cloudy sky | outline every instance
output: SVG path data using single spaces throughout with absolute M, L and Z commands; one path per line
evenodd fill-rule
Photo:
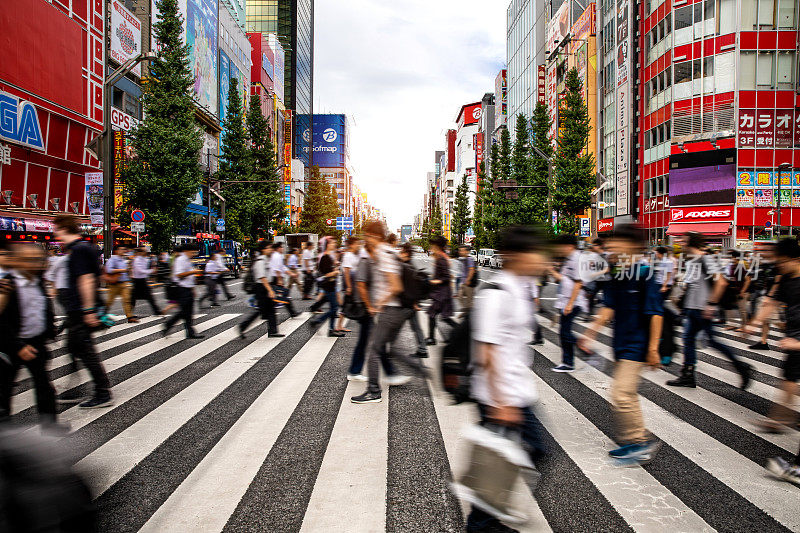
M 434 151 L 443 149 L 445 131 L 452 127 L 461 105 L 480 100 L 484 93 L 493 92 L 495 75 L 505 65 L 505 36 L 506 0 L 315 0 L 315 113 L 348 113 L 352 130 L 350 141 L 351 162 L 356 182 L 368 195 L 370 201 L 385 212 L 392 230 L 409 223 L 420 210 L 427 172 L 433 171 Z

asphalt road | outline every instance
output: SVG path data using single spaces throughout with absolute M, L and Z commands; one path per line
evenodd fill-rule
M 406 386 L 384 387 L 383 403 L 355 406 L 348 399 L 364 390 L 364 384 L 345 380 L 357 332 L 336 340 L 308 326 L 309 312 L 291 320 L 285 310 L 278 313 L 285 339 L 267 339 L 265 325 L 259 322 L 245 340 L 238 339 L 235 328 L 243 313 L 251 312 L 238 280 L 231 283 L 237 298 L 216 308 L 197 309 L 196 325 L 207 338 L 187 341 L 179 331 L 164 339 L 159 334 L 163 317 L 145 317 L 140 324 L 119 324 L 96 338 L 113 385 L 114 407 L 86 411 L 62 404 L 60 417 L 73 428 L 63 441 L 92 488 L 101 517 L 101 531 L 197 531 L 430 532 L 463 531 L 466 508 L 449 491 L 449 481 L 465 468 L 469 450 L 459 433 L 477 418 L 473 404 L 452 405 L 437 380 L 440 343 L 422 363 L 429 370 L 427 379 L 411 365 L 405 370 L 415 377 Z M 606 452 L 616 446 L 609 397 L 611 359 L 609 331 L 603 331 L 600 363 L 579 361 L 574 374 L 555 374 L 550 369 L 561 361 L 556 327 L 544 318 L 545 345 L 535 347 L 533 368 L 540 397 L 537 412 L 543 423 L 548 454 L 536 464 L 543 477 L 534 493 L 520 485 L 514 501 L 532 518 L 520 531 L 727 531 L 800 531 L 800 488 L 769 478 L 762 466 L 769 456 L 792 457 L 800 442 L 800 431 L 777 435 L 760 434 L 750 421 L 766 413 L 779 385 L 781 354 L 775 351 L 750 353 L 745 340 L 726 333 L 725 341 L 756 367 L 753 384 L 747 392 L 737 389 L 738 378 L 729 362 L 706 348 L 699 353 L 697 390 L 669 389 L 663 383 L 678 372 L 678 365 L 647 374 L 641 390 L 646 425 L 664 444 L 656 459 L 646 467 L 620 468 L 608 461 Z M 88 395 L 90 384 L 83 370 L 71 375 L 63 338 L 52 344 L 51 373 L 59 393 L 75 388 Z M 30 379 L 22 374 L 11 405 L 18 423 L 37 421 Z M 393 348 L 401 356 L 417 350 L 407 325 Z M 544 292 L 546 308 L 552 304 L 552 287 Z M 489 280 L 495 273 L 482 269 L 480 278 Z M 309 302 L 296 302 L 302 311 Z

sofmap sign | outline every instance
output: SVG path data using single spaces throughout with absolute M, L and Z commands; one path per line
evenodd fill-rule
M 30 102 L 18 98 L 11 94 L 0 91 L 0 139 L 12 142 L 35 149 L 44 150 L 41 128 L 35 106 Z
M 686 208 L 671 208 L 671 222 L 712 221 L 729 221 L 733 220 L 733 206 L 702 206 L 704 207 Z
M 314 164 L 323 168 L 337 168 L 344 166 L 344 160 L 343 156 L 345 128 L 343 115 L 317 115 L 314 117 L 313 130 L 313 140 Z

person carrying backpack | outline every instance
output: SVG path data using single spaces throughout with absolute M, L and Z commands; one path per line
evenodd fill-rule
M 430 247 L 435 259 L 434 273 L 430 281 L 432 287 L 430 295 L 433 301 L 428 309 L 429 321 L 429 333 L 427 345 L 436 345 L 436 317 L 441 316 L 444 322 L 453 328 L 457 325 L 452 318 L 453 312 L 453 297 L 452 293 L 450 264 L 445 249 L 447 242 L 443 236 L 436 236 L 430 240 Z
M 532 408 L 538 397 L 535 384 L 535 374 L 531 368 L 533 351 L 526 344 L 527 335 L 536 320 L 530 296 L 529 283 L 530 277 L 543 275 L 546 263 L 539 240 L 533 229 L 521 227 L 509 227 L 500 234 L 499 252 L 503 254 L 502 270 L 489 283 L 479 290 L 475 298 L 471 317 L 465 319 L 456 331 L 466 324 L 471 324 L 472 352 L 471 396 L 477 404 L 481 425 L 499 425 L 519 433 L 529 455 L 534 460 L 546 453 L 542 438 L 543 429 Z M 485 510 L 473 505 L 467 521 L 467 531 L 471 533 L 486 532 L 514 531 Z
M 424 285 L 429 283 L 424 273 L 416 269 L 412 264 L 413 248 L 411 244 L 407 242 L 402 245 L 398 254 L 399 259 L 402 263 L 403 273 L 404 291 L 409 297 L 408 305 L 410 305 L 414 311 L 409 318 L 409 323 L 417 342 L 417 349 L 415 356 L 421 358 L 428 358 L 426 340 L 418 319 L 417 312 L 420 311 L 419 302 L 426 297 Z
M 641 464 L 651 461 L 661 444 L 646 429 L 639 400 L 638 391 L 642 371 L 646 367 L 654 369 L 660 366 L 659 343 L 664 312 L 663 299 L 660 290 L 662 286 L 654 277 L 650 266 L 634 263 L 644 250 L 645 240 L 643 231 L 636 225 L 619 225 L 608 242 L 609 258 L 612 276 L 604 285 L 604 306 L 578 343 L 582 351 L 589 352 L 599 330 L 610 321 L 614 319 L 613 344 L 614 354 L 616 359 L 611 390 L 612 402 L 619 432 L 618 441 L 621 446 L 609 452 L 611 457 L 626 464 Z
M 683 335 L 684 357 L 682 373 L 677 379 L 667 381 L 666 385 L 695 388 L 696 340 L 698 335 L 702 330 L 706 333 L 710 347 L 719 351 L 731 361 L 741 377 L 741 389 L 746 389 L 751 379 L 751 366 L 737 358 L 729 348 L 717 340 L 713 328 L 712 320 L 717 316 L 719 303 L 724 293 L 727 282 L 717 268 L 715 262 L 704 253 L 705 244 L 702 234 L 692 232 L 687 235 L 686 247 L 690 260 L 686 262 L 684 281 L 686 289 L 683 299 L 683 306 L 686 322 Z

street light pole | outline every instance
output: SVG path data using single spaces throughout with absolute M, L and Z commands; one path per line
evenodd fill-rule
M 104 123 L 104 129 L 102 140 L 103 179 L 104 215 L 103 233 L 104 243 L 104 258 L 111 257 L 113 246 L 113 233 L 111 228 L 112 210 L 114 195 L 114 182 L 112 170 L 113 151 L 113 134 L 110 115 L 111 107 L 112 88 L 116 82 L 127 74 L 138 64 L 143 61 L 148 61 L 155 58 L 155 52 L 146 52 L 126 61 L 106 78 L 103 91 L 104 99 L 103 117 Z M 106 42 L 108 39 L 108 24 L 106 24 Z M 108 57 L 108 48 L 106 44 L 106 57 Z

